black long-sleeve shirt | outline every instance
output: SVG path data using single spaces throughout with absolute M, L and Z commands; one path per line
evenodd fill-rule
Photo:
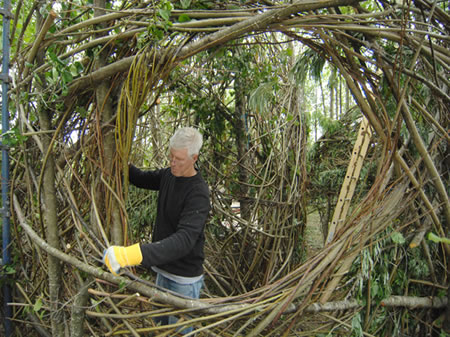
M 194 277 L 203 274 L 204 248 L 204 228 L 210 208 L 210 200 L 208 186 L 199 172 L 193 177 L 175 177 L 168 168 L 152 171 L 143 171 L 130 164 L 129 171 L 129 178 L 131 183 L 137 187 L 159 191 L 157 207 L 157 215 L 152 237 L 152 243 L 140 244 L 143 257 L 142 265 L 147 268 L 154 266 L 173 274 L 185 277 Z

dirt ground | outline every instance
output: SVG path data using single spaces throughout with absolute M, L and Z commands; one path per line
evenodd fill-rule
M 323 248 L 323 236 L 321 227 L 320 218 L 318 212 L 308 214 L 307 221 L 305 232 L 305 245 L 307 254 L 307 258 L 315 255 L 315 253 Z

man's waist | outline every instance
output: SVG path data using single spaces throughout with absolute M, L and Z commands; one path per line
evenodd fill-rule
M 162 269 L 155 266 L 152 266 L 152 270 L 162 275 L 171 280 L 180 284 L 191 284 L 196 282 L 202 279 L 203 278 L 203 274 L 196 276 L 191 277 L 178 275 L 174 274 Z

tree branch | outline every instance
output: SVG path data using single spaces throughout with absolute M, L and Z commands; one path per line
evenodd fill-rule
M 409 309 L 426 308 L 438 309 L 446 307 L 448 302 L 446 297 L 442 298 L 436 297 L 424 297 L 402 296 L 392 296 L 388 298 L 381 301 L 381 306 L 392 307 L 405 307 Z
M 129 289 L 151 298 L 156 301 L 174 306 L 180 308 L 186 308 L 203 311 L 210 314 L 225 313 L 232 310 L 245 310 L 251 306 L 247 304 L 233 304 L 217 305 L 205 303 L 201 300 L 194 300 L 183 298 L 138 282 L 122 276 L 116 276 L 97 267 L 91 266 L 51 246 L 40 237 L 37 234 L 26 222 L 16 196 L 14 194 L 14 208 L 18 218 L 20 225 L 36 244 L 42 249 L 53 256 L 93 276 L 118 285 L 124 285 Z M 447 306 L 447 298 L 429 297 L 392 296 L 380 302 L 382 306 L 391 307 L 405 307 L 409 309 L 426 308 L 439 309 Z M 323 303 L 313 303 L 305 308 L 305 312 L 310 313 L 343 310 L 351 310 L 359 308 L 363 306 L 355 300 L 340 301 Z M 283 314 L 287 314 L 298 310 L 297 306 L 290 305 Z
M 249 305 L 239 304 L 233 304 L 222 306 L 215 306 L 204 302 L 200 300 L 195 300 L 177 296 L 165 291 L 162 291 L 142 283 L 137 280 L 131 280 L 128 278 L 120 276 L 116 276 L 100 268 L 89 265 L 51 246 L 38 235 L 26 222 L 18 200 L 15 194 L 13 200 L 14 208 L 20 225 L 30 237 L 38 246 L 49 254 L 60 260 L 73 266 L 95 277 L 118 285 L 122 285 L 131 290 L 151 298 L 158 302 L 168 304 L 178 308 L 186 308 L 200 310 L 213 314 L 220 313 L 241 308 L 244 309 Z
M 183 47 L 176 55 L 176 61 L 179 62 L 206 49 L 221 45 L 240 37 L 249 32 L 261 30 L 274 23 L 278 23 L 291 15 L 301 12 L 310 11 L 323 8 L 356 4 L 361 0 L 306 0 L 302 1 L 298 1 L 291 5 L 278 9 L 271 10 L 259 15 L 256 15 L 214 33 L 208 35 L 198 41 L 194 41 Z M 88 75 L 79 78 L 73 81 L 69 88 L 69 96 L 73 95 L 81 88 L 90 87 L 119 72 L 124 72 L 129 70 L 135 56 L 131 56 L 108 65 L 97 70 Z M 175 48 L 171 53 L 176 53 Z M 168 59 L 173 58 L 168 54 Z

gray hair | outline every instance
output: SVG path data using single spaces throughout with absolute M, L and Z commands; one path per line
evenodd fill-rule
M 187 148 L 188 152 L 188 155 L 192 157 L 193 155 L 198 154 L 202 146 L 203 142 L 202 136 L 200 132 L 196 129 L 192 127 L 182 127 L 177 130 L 170 139 L 169 144 L 171 149 L 182 149 Z

